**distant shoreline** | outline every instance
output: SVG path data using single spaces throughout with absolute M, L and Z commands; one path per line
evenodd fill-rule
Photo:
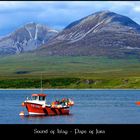
M 44 89 L 43 88 L 43 92 L 45 90 L 75 90 L 73 91 L 77 90 L 81 91 L 80 90 L 82 91 L 83 90 L 114 90 L 112 91 L 117 90 L 140 90 L 140 89 L 46 89 L 48 88 Z M 30 88 L 32 89 L 28 88 L 30 89 L 24 88 L 17 89 L 11 88 L 7 89 L 0 89 L 0 91 L 3 90 L 41 90 L 37 88 L 38 89 L 34 89 Z

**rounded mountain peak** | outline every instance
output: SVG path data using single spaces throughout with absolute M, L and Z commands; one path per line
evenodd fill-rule
M 85 24 L 86 22 L 86 24 L 90 22 L 91 24 L 91 22 L 95 23 L 96 21 L 96 23 L 101 22 L 101 21 L 109 18 L 115 15 L 117 13 L 114 13 L 108 10 L 104 10 L 102 11 L 96 12 L 79 20 L 76 21 L 67 26 L 65 29 L 68 29 L 73 28 L 73 27 L 78 25 L 79 24 Z
M 140 26 L 135 22 L 131 19 L 130 18 L 123 15 L 118 14 L 114 12 L 107 10 L 102 10 L 104 11 L 100 11 L 92 14 L 83 18 L 72 23 L 65 28 L 66 29 L 70 29 L 76 26 L 76 27 L 79 26 L 83 26 L 88 24 L 89 26 L 89 23 L 91 27 L 92 25 L 95 26 L 101 23 L 104 23 L 104 25 L 110 24 L 111 23 L 120 25 L 124 26 L 128 26 L 134 28 L 138 28 L 136 29 L 140 28 Z
M 115 15 L 115 13 L 109 10 L 101 10 L 103 11 L 99 11 L 92 14 L 93 15 L 94 15 L 97 14 L 95 15 L 100 14 L 107 14 L 114 13 Z

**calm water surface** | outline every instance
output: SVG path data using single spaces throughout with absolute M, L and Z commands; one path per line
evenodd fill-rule
M 136 101 L 140 101 L 140 90 L 44 90 L 44 94 L 48 94 L 47 99 L 48 103 L 50 103 L 56 99 L 61 99 L 64 97 L 68 98 L 72 98 L 75 102 L 75 104 L 70 110 L 70 115 L 60 116 L 41 116 L 43 117 L 38 116 L 34 117 L 32 116 L 28 116 L 26 109 L 21 106 L 21 103 L 25 100 L 27 96 L 29 96 L 33 93 L 37 93 L 40 91 L 36 90 L 0 90 L 0 124 L 140 124 L 140 106 L 136 106 L 135 103 Z M 26 116 L 19 116 L 20 111 L 25 111 Z

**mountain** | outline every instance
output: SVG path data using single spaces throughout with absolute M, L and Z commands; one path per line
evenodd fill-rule
M 139 25 L 131 19 L 127 17 L 113 12 L 107 11 L 100 11 L 102 12 L 97 12 L 93 14 L 76 21 L 68 25 L 64 30 L 57 34 L 54 38 L 49 40 L 47 46 L 48 47 L 43 47 L 37 52 L 40 54 L 48 55 L 73 56 L 82 56 L 84 55 L 89 56 L 93 55 L 100 56 L 102 55 L 114 57 L 121 57 L 131 55 L 139 55 L 140 53 L 140 25 Z
M 18 29 L 12 33 L 7 36 L 0 38 L 0 55 L 5 55 L 18 54 L 23 52 L 27 52 L 35 50 L 40 47 L 47 43 L 50 39 L 57 35 L 59 33 L 55 30 L 51 29 L 48 27 L 44 25 L 33 23 L 29 23 L 24 26 Z

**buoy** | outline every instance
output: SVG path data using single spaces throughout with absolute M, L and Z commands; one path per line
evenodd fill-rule
M 20 105 L 25 106 L 24 102 Z
M 138 101 L 137 100 L 136 105 L 140 106 L 140 101 Z
M 25 111 L 22 111 L 18 114 L 21 116 L 25 115 L 24 112 Z

